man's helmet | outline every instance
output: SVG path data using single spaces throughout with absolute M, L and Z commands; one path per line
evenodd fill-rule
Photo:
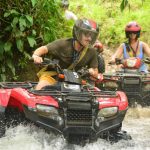
M 132 33 L 136 33 L 138 39 L 140 36 L 141 27 L 136 23 L 138 22 L 132 21 L 128 23 L 125 28 L 126 37 L 129 38 L 129 34 Z
M 73 35 L 74 39 L 80 42 L 81 43 L 82 38 L 82 34 L 88 35 L 87 34 L 91 36 L 92 39 L 90 44 L 93 45 L 95 42 L 98 36 L 99 32 L 99 27 L 97 23 L 95 21 L 86 19 L 85 17 L 84 19 L 80 19 L 76 21 L 73 27 Z

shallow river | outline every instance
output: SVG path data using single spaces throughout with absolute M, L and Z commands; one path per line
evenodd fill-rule
M 100 139 L 93 143 L 87 144 L 83 147 L 78 145 L 68 145 L 64 139 L 62 137 L 51 134 L 46 133 L 45 131 L 33 125 L 28 125 L 26 126 L 20 125 L 14 128 L 8 128 L 6 132 L 6 136 L 0 139 L 0 150 L 53 150 L 85 150 L 136 150 L 150 150 L 150 108 L 142 108 L 138 106 L 138 107 L 133 109 L 133 108 L 128 110 L 127 114 L 123 123 L 123 127 L 122 129 L 127 131 L 132 137 L 132 140 L 124 141 L 126 140 L 120 140 L 119 142 L 112 144 L 104 140 Z

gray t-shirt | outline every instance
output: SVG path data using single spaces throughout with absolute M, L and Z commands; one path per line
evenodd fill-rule
M 58 59 L 59 61 L 59 63 L 62 69 L 66 69 L 73 63 L 74 51 L 75 51 L 73 47 L 73 39 L 71 38 L 69 39 L 60 39 L 52 42 L 46 45 L 48 49 L 49 52 L 47 53 L 54 59 Z M 98 67 L 97 54 L 95 49 L 91 47 L 92 48 L 88 48 L 86 53 L 83 57 L 81 61 L 77 64 L 75 68 L 74 68 L 76 71 L 82 68 L 83 67 L 87 66 L 89 68 L 96 68 Z

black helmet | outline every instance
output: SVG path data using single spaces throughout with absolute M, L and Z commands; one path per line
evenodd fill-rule
M 92 39 L 91 43 L 89 44 L 93 45 L 95 42 L 99 34 L 99 27 L 97 23 L 95 21 L 84 18 L 85 19 L 80 19 L 75 22 L 73 29 L 73 35 L 74 39 L 75 39 L 81 43 L 82 37 L 83 32 L 85 34 L 90 34 L 90 35 Z

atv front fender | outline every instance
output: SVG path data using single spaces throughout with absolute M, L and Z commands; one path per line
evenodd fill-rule
M 6 110 L 3 108 L 6 108 L 8 104 L 10 97 L 11 93 L 11 89 L 0 89 L 0 112 L 4 112 Z

